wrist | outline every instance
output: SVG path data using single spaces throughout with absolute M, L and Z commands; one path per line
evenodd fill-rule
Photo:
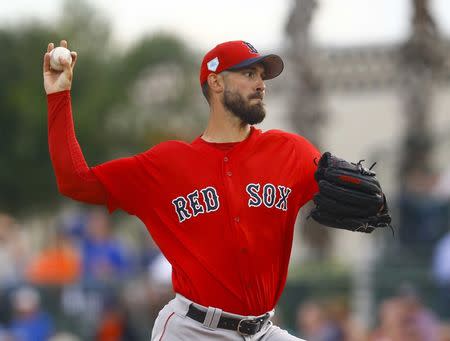
M 50 95 L 55 93 L 66 92 L 64 91 L 69 91 L 72 89 L 68 88 L 61 88 L 59 89 L 53 89 L 49 90 L 45 89 L 45 91 L 46 95 Z

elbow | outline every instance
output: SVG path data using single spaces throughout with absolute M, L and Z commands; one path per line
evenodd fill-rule
M 84 186 L 78 183 L 67 183 L 57 182 L 57 185 L 59 193 L 64 196 L 77 201 L 85 203 L 101 205 L 107 203 L 106 194 L 100 189 L 95 187 L 89 186 Z
M 74 186 L 71 184 L 59 182 L 57 182 L 57 187 L 60 194 L 67 197 L 74 199 L 75 199 L 78 189 Z

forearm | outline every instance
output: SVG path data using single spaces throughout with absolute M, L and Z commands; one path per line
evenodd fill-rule
M 76 137 L 73 123 L 70 92 L 68 90 L 47 95 L 48 113 L 48 138 L 50 155 L 55 173 L 59 191 L 64 195 L 76 200 L 88 203 L 99 204 L 106 204 L 107 195 L 102 185 L 87 165 Z

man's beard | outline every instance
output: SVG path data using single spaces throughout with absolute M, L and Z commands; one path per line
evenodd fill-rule
M 241 119 L 242 123 L 252 125 L 257 124 L 263 121 L 266 115 L 264 105 L 262 101 L 262 95 L 257 93 L 250 95 L 247 102 L 242 95 L 237 92 L 233 92 L 229 90 L 224 90 L 223 104 L 226 109 L 232 113 L 237 117 Z M 260 98 L 261 100 L 259 103 L 254 104 L 250 104 L 249 101 L 254 98 Z

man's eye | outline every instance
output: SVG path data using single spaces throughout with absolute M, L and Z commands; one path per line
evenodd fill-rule
M 248 77 L 253 77 L 254 73 L 255 72 L 249 71 L 244 74 Z

